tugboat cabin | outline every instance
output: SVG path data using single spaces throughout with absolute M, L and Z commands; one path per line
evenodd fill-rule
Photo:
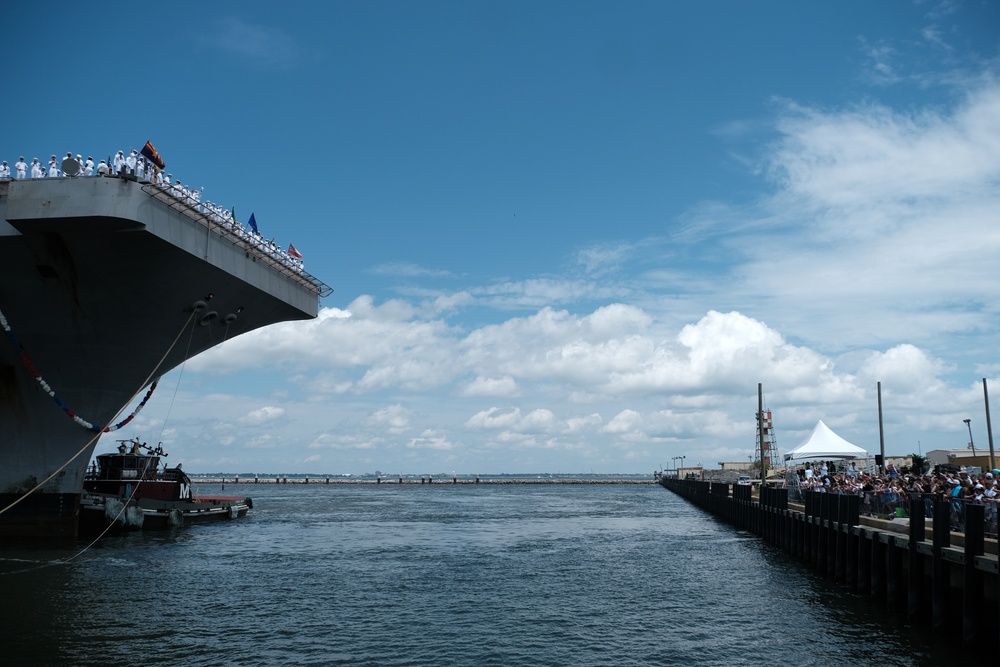
M 165 500 L 191 500 L 191 480 L 181 469 L 180 464 L 175 468 L 165 468 L 159 472 L 160 456 L 166 456 L 161 446 L 153 448 L 135 439 L 119 441 L 118 453 L 102 454 L 96 457 L 96 464 L 91 466 L 85 480 L 85 490 L 127 497 L 133 496 L 133 485 L 137 483 L 142 484 L 135 492 L 143 497 Z

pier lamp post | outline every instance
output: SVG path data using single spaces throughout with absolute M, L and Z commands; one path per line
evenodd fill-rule
M 679 458 L 681 462 L 681 466 L 683 466 L 684 462 L 684 458 L 685 460 L 686 456 L 680 456 L 677 458 Z M 679 470 L 678 472 L 678 478 L 679 476 Z
M 972 448 L 974 457 L 976 456 L 974 443 L 971 431 L 971 419 L 966 419 L 962 420 L 967 426 L 970 438 L 970 447 Z

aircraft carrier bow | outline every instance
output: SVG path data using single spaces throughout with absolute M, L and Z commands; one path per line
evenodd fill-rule
M 155 378 L 221 341 L 278 322 L 314 318 L 329 287 L 230 224 L 222 224 L 198 203 L 174 196 L 170 189 L 127 177 L 69 177 L 0 181 L 0 319 L 7 339 L 0 341 L 0 536 L 75 537 L 84 475 L 100 433 L 111 426 L 121 410 Z

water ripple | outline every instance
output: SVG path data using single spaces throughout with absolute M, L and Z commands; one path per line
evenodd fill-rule
M 945 652 L 871 606 L 751 538 L 710 518 L 656 486 L 439 486 L 416 489 L 352 486 L 254 488 L 255 510 L 245 521 L 187 527 L 171 533 L 135 534 L 109 539 L 72 564 L 5 577 L 7 599 L 22 601 L 1 611 L 5 651 L 21 664 L 113 665 L 122 663 L 215 665 L 675 665 L 830 664 L 830 656 L 855 665 L 927 665 L 941 661 Z M 2 554 L 0 565 L 41 561 L 59 554 L 20 551 Z

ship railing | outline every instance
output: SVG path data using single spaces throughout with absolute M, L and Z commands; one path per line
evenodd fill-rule
M 244 250 L 248 258 L 252 255 L 266 263 L 278 272 L 306 287 L 321 297 L 329 296 L 334 290 L 319 279 L 307 272 L 299 266 L 293 266 L 276 256 L 277 252 L 269 250 L 261 237 L 246 232 L 237 221 L 220 221 L 212 214 L 206 211 L 203 204 L 192 199 L 179 197 L 168 187 L 147 183 L 142 185 L 142 190 L 158 201 L 204 227 L 210 232 Z

